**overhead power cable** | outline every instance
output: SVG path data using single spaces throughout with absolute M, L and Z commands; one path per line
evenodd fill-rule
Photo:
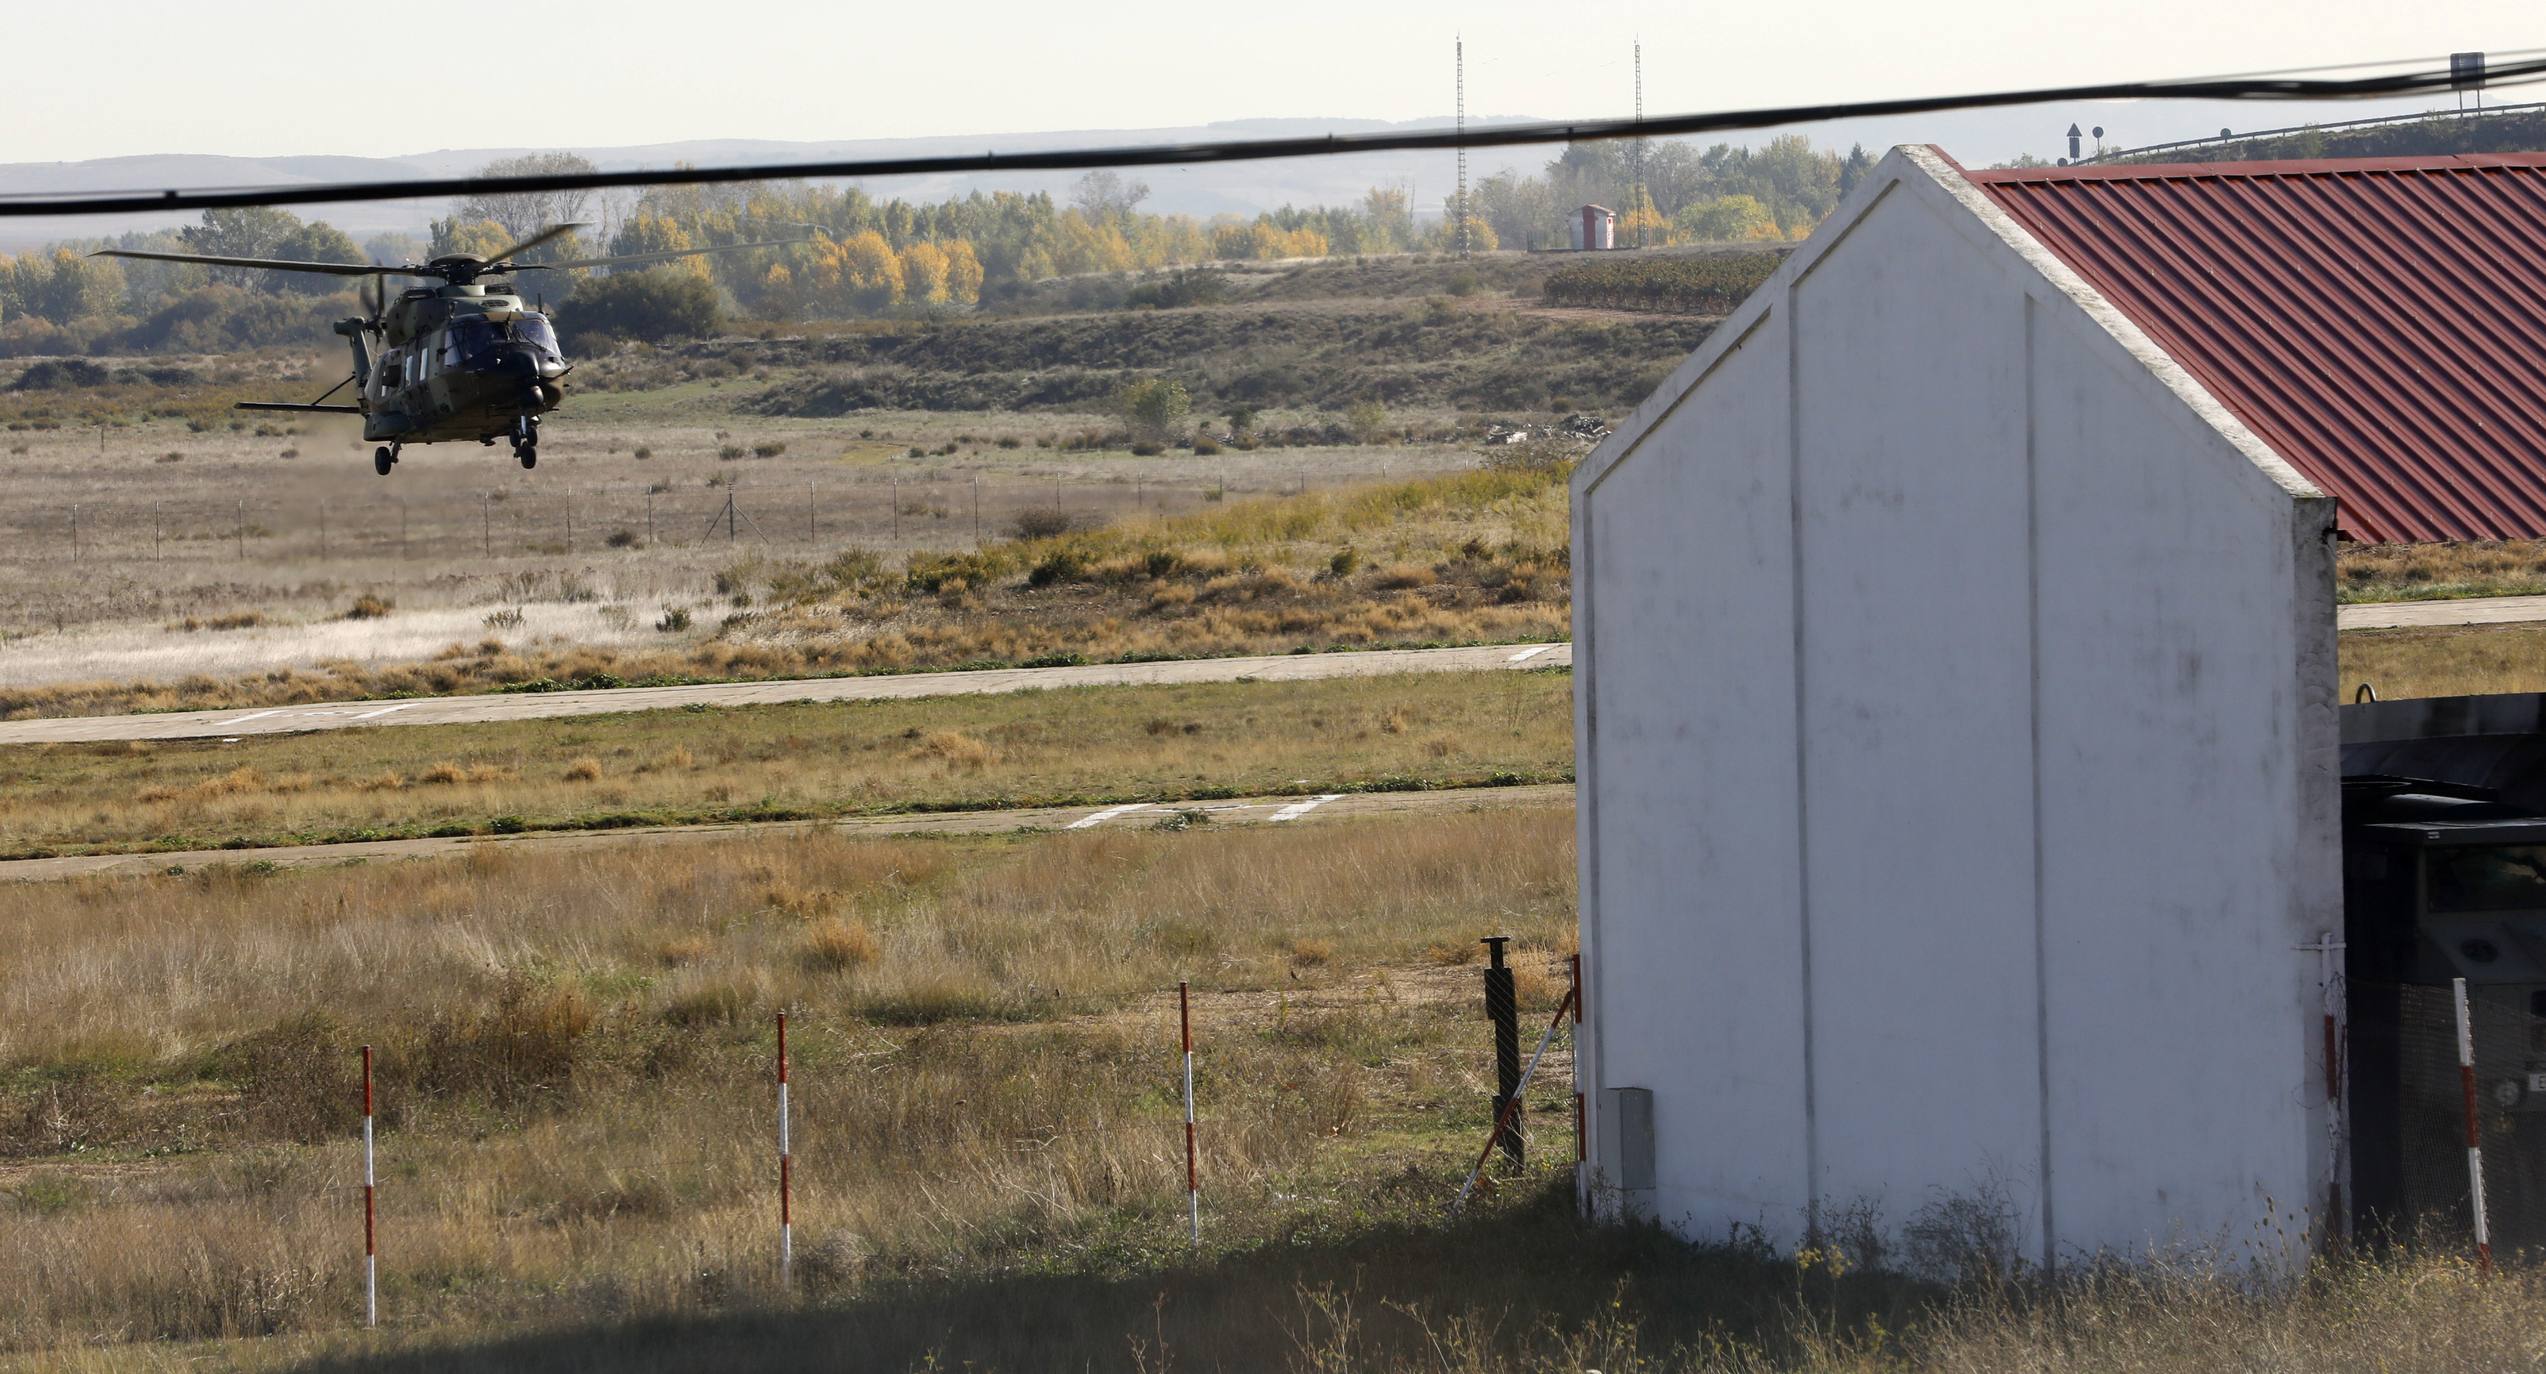
M 1524 122 L 1504 125 L 1284 138 L 703 167 L 413 179 L 252 187 L 176 189 L 0 198 L 0 217 L 104 214 L 454 197 L 492 194 L 777 181 L 1191 165 L 1403 151 L 1443 150 L 1725 133 L 1818 122 L 2073 101 L 2127 100 L 2332 101 L 2444 93 L 2458 88 L 2462 79 L 2442 65 L 2344 79 L 2270 74 L 2157 81 L 2136 81 L 1615 119 Z M 2546 56 L 2523 55 L 2486 71 L 2485 87 L 2512 86 L 2546 79 Z

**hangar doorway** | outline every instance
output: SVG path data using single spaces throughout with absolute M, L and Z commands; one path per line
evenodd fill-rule
M 2344 708 L 2342 727 L 2347 1112 L 2353 1235 L 2374 1239 L 2408 1234 L 2417 1226 L 2443 1227 L 2462 1238 L 2471 1227 L 2465 1093 L 2459 1063 L 2452 979 L 2467 983 L 2475 1067 L 2476 1129 L 2483 1148 L 2488 1220 L 2498 1250 L 2546 1250 L 2546 693 L 2373 702 Z

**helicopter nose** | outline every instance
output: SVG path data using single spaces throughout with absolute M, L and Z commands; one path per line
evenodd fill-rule
M 539 376 L 539 361 L 528 349 L 505 348 L 494 352 L 483 362 L 483 371 L 492 376 L 531 380 Z

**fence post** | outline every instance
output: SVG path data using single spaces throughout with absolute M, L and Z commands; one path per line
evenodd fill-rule
M 1576 1050 L 1574 1074 L 1576 1091 L 1572 1094 L 1577 1151 L 1576 1163 L 1578 1170 L 1587 1162 L 1587 1120 L 1585 1095 L 1581 1088 L 1582 1081 L 1579 1048 L 1584 1003 L 1581 964 L 1581 955 L 1577 952 L 1569 957 L 1569 974 L 1571 994 L 1573 1029 L 1571 1033 Z
M 1500 1121 L 1515 1093 L 1521 1074 L 1515 973 L 1506 963 L 1506 946 L 1512 937 L 1501 935 L 1481 938 L 1488 948 L 1490 963 L 1484 975 L 1485 1010 L 1492 1023 L 1497 1088 L 1493 1103 L 1494 1117 Z M 1525 1146 L 1519 1121 L 1502 1133 L 1500 1142 L 1510 1167 L 1517 1171 L 1525 1164 Z
M 70 507 L 70 530 L 73 556 L 75 561 L 81 557 L 81 546 L 79 522 L 79 507 L 75 504 Z
M 972 524 L 977 551 L 981 543 L 981 486 L 979 476 L 975 475 L 972 480 Z
M 899 521 L 898 480 L 893 478 L 888 484 L 888 499 L 892 507 L 891 520 L 892 537 L 897 543 L 899 535 Z
M 236 510 L 235 531 L 239 561 L 245 561 L 244 542 L 244 499 L 237 501 Z
M 806 509 L 809 540 L 819 541 L 815 487 L 808 482 L 805 489 L 807 494 L 807 505 Z
M 377 1327 L 376 1236 L 373 1075 L 373 1049 L 367 1044 L 361 1047 L 363 1128 L 363 1178 L 366 1327 Z
M 656 543 L 654 490 L 649 482 L 645 495 L 647 530 L 647 543 L 650 548 Z
M 319 554 L 322 562 L 326 560 L 328 553 L 327 505 L 323 500 L 318 507 L 319 541 Z
M 567 486 L 565 493 L 564 525 L 565 529 L 565 547 L 568 554 L 573 553 L 574 527 L 573 523 L 574 507 L 573 489 Z
M 791 1176 L 790 1114 L 787 1042 L 787 1014 L 780 1011 L 777 1016 L 777 1103 L 780 1224 L 780 1281 L 782 1289 L 790 1288 L 792 1257 Z
M 2492 1263 L 2480 1138 L 2475 1067 L 2469 1002 L 2464 978 L 2451 979 L 2462 1091 L 2473 1234 L 2479 1272 L 2490 1274 Z
M 491 494 L 482 493 L 482 555 L 491 559 Z
M 162 546 L 162 521 L 161 506 L 157 501 L 153 503 L 154 551 L 154 562 L 165 561 Z
M 1188 1178 L 1188 1211 L 1190 1244 L 1199 1250 L 1198 1166 L 1193 1066 L 1194 1062 L 1189 1004 L 1189 982 L 1180 979 L 1178 990 L 1182 1047 L 1183 1102 L 1185 1117 L 1185 1148 Z

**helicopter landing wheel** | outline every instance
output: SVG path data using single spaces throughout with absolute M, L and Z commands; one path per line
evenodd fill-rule
M 514 452 L 521 466 L 526 470 L 535 468 L 537 461 L 537 450 L 535 444 L 516 445 Z
M 387 477 L 398 460 L 398 456 L 392 448 L 384 445 L 377 449 L 374 456 L 375 472 L 382 477 Z

